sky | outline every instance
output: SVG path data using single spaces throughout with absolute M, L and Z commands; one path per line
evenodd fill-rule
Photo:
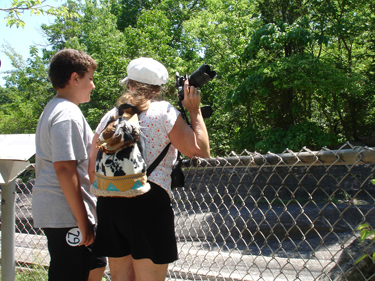
M 33 45 L 40 48 L 46 41 L 39 26 L 44 23 L 48 24 L 53 22 L 53 16 L 45 16 L 41 15 L 37 16 L 33 15 L 31 17 L 28 11 L 21 17 L 25 22 L 25 28 L 20 27 L 18 28 L 14 25 L 11 27 L 7 27 L 4 19 L 7 13 L 0 11 L 0 58 L 1 62 L 0 73 L 0 85 L 4 86 L 5 81 L 3 79 L 4 71 L 12 70 L 13 68 L 9 59 L 3 52 L 3 45 L 7 42 L 14 48 L 17 53 L 21 54 L 25 62 L 29 55 L 29 48 Z M 11 2 L 10 0 L 0 0 L 0 8 L 9 7 Z M 61 2 L 59 3 L 52 0 L 46 0 L 51 5 L 58 6 Z

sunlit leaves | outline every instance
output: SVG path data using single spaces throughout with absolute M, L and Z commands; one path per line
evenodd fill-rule
M 240 73 L 236 80 L 241 82 L 229 97 L 229 104 L 234 107 L 259 101 L 268 109 L 253 107 L 252 111 L 255 117 L 264 127 L 259 127 L 259 132 L 270 132 L 261 136 L 262 141 L 256 146 L 263 151 L 268 147 L 282 151 L 282 146 L 295 147 L 300 138 L 293 132 L 294 128 L 300 128 L 301 135 L 309 135 L 302 125 L 312 121 L 316 123 L 321 131 L 313 134 L 325 136 L 318 142 L 304 138 L 305 145 L 313 147 L 318 143 L 328 145 L 335 143 L 328 135 L 335 135 L 341 139 L 344 135 L 347 140 L 358 139 L 359 134 L 366 134 L 366 124 L 358 121 L 372 112 L 368 106 L 370 97 L 365 85 L 368 81 L 362 72 L 371 60 L 363 60 L 368 49 L 364 48 L 366 40 L 363 36 L 370 33 L 368 27 L 371 11 L 368 1 L 345 1 L 299 1 L 301 8 L 293 9 L 288 5 L 289 1 L 258 0 L 263 24 L 249 33 L 250 39 L 241 56 L 242 62 L 247 65 L 246 70 Z M 278 149 L 272 143 L 272 139 L 277 140 L 281 145 Z M 369 119 L 365 117 L 361 120 Z
M 29 12 L 31 16 L 32 15 L 49 15 L 63 17 L 68 18 L 76 16 L 76 14 L 71 12 L 64 6 L 57 7 L 57 6 L 46 5 L 46 0 L 12 0 L 10 7 L 1 7 L 0 10 L 1 11 L 6 13 L 5 20 L 8 26 L 12 27 L 14 24 L 17 28 L 25 26 L 25 22 L 22 20 L 22 16 L 25 12 Z
M 140 56 L 150 56 L 162 62 L 169 71 L 170 77 L 163 97 L 175 103 L 174 73 L 190 74 L 204 62 L 217 72 L 217 77 L 201 89 L 202 105 L 210 104 L 214 110 L 212 117 L 206 120 L 211 142 L 212 154 L 225 154 L 232 150 L 252 150 L 281 152 L 287 147 L 297 151 L 302 146 L 313 148 L 348 140 L 362 140 L 375 130 L 374 88 L 375 66 L 375 5 L 366 0 L 256 0 L 160 0 L 143 1 L 129 0 L 69 1 L 62 7 L 74 17 L 57 16 L 53 24 L 42 26 L 50 44 L 40 56 L 32 49 L 32 59 L 26 62 L 10 52 L 17 70 L 8 74 L 7 84 L 2 101 L 9 107 L 9 88 L 17 92 L 16 98 L 31 98 L 35 115 L 52 93 L 44 74 L 51 55 L 58 50 L 69 47 L 84 50 L 97 60 L 98 64 L 94 80 L 96 88 L 93 92 L 91 102 L 80 106 L 91 126 L 95 128 L 102 115 L 114 105 L 121 90 L 117 82 L 126 75 L 126 67 L 130 60 Z M 39 4 L 44 2 L 19 0 L 13 3 L 24 3 Z

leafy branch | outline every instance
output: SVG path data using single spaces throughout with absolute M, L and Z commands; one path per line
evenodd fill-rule
M 14 24 L 17 28 L 21 27 L 24 28 L 25 22 L 21 18 L 25 11 L 29 11 L 31 15 L 42 15 L 61 16 L 65 18 L 70 18 L 77 15 L 69 11 L 66 6 L 55 7 L 50 5 L 46 5 L 46 0 L 13 0 L 10 7 L 0 8 L 0 12 L 4 12 L 7 13 L 4 20 L 7 26 L 12 27 Z
M 361 242 L 370 237 L 372 237 L 371 240 L 371 241 L 375 241 L 375 230 L 370 227 L 367 223 L 365 223 L 360 225 L 355 229 L 357 230 L 361 230 L 360 237 Z M 364 254 L 356 260 L 356 263 L 358 263 L 362 260 L 368 255 L 366 254 Z M 375 253 L 372 253 L 372 258 L 374 262 L 375 259 Z

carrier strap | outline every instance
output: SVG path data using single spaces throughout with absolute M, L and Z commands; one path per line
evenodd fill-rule
M 167 153 L 169 148 L 171 144 L 170 142 L 163 150 L 160 154 L 147 169 L 147 176 L 149 176 L 159 164 L 163 159 Z

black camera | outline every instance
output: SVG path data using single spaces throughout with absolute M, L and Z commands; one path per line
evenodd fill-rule
M 189 86 L 193 86 L 197 88 L 203 87 L 206 83 L 210 81 L 216 77 L 216 72 L 211 70 L 209 65 L 205 63 L 195 71 L 189 76 L 188 75 L 180 76 L 178 72 L 176 72 L 175 82 L 175 86 L 178 90 L 178 94 L 180 110 L 185 121 L 189 124 L 185 112 L 181 103 L 184 98 L 184 84 L 187 78 L 189 82 Z M 202 107 L 201 106 L 201 110 L 203 118 L 209 118 L 212 114 L 213 110 L 212 110 L 211 106 L 207 105 Z
M 216 72 L 211 70 L 209 65 L 205 63 L 195 71 L 189 76 L 188 75 L 180 76 L 179 76 L 178 72 L 176 72 L 176 76 L 175 85 L 178 91 L 179 100 L 182 101 L 184 98 L 184 83 L 187 79 L 189 81 L 189 85 L 194 87 L 199 88 L 203 87 L 206 83 L 210 81 L 216 77 Z

